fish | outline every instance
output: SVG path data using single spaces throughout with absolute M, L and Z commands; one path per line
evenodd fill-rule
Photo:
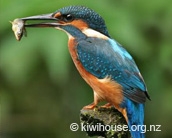
M 21 19 L 17 19 L 19 18 L 15 19 L 12 21 L 10 21 L 12 25 L 12 29 L 16 38 L 16 40 L 20 41 L 23 35 L 24 35 L 26 38 L 27 34 L 24 24 L 25 26 L 25 21 Z

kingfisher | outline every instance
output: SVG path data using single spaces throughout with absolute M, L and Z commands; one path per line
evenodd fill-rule
M 69 7 L 64 7 L 52 13 L 21 18 L 25 22 L 24 27 L 52 27 L 56 29 L 64 31 L 68 36 L 68 46 L 69 52 L 76 67 L 82 77 L 86 82 L 93 90 L 94 96 L 94 100 L 91 104 L 84 107 L 84 109 L 94 109 L 100 101 L 104 101 L 108 102 L 103 106 L 107 108 L 113 106 L 120 112 L 122 113 L 126 120 L 128 124 L 131 134 L 132 138 L 144 138 L 145 136 L 143 132 L 139 129 L 135 130 L 132 130 L 132 126 L 135 125 L 136 127 L 140 125 L 144 125 L 144 106 L 146 99 L 150 100 L 144 80 L 134 60 L 131 55 L 127 52 L 125 48 L 110 36 L 105 23 L 104 19 L 97 13 L 91 9 L 84 6 L 67 6 Z M 39 22 L 27 24 L 26 21 L 29 20 L 34 20 Z

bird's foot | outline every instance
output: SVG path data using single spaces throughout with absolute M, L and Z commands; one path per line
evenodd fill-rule
M 113 105 L 110 103 L 108 103 L 106 104 L 100 107 L 105 108 L 111 108 Z
M 89 110 L 93 110 L 96 106 L 96 104 L 94 102 L 88 105 L 83 107 L 83 109 Z

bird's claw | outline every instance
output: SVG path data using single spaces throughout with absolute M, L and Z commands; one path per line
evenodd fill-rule
M 108 103 L 106 104 L 100 107 L 103 108 L 111 108 L 113 105 L 110 103 Z
M 96 106 L 96 104 L 94 103 L 92 103 L 88 105 L 83 107 L 83 109 L 89 110 L 93 110 Z

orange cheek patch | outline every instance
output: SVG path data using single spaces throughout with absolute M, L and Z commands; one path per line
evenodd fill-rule
M 81 20 L 75 20 L 70 23 L 70 24 L 81 30 L 87 28 L 88 28 L 88 27 L 87 23 Z
M 60 17 L 62 15 L 60 14 L 62 13 L 58 12 L 54 14 L 53 17 L 56 18 Z

